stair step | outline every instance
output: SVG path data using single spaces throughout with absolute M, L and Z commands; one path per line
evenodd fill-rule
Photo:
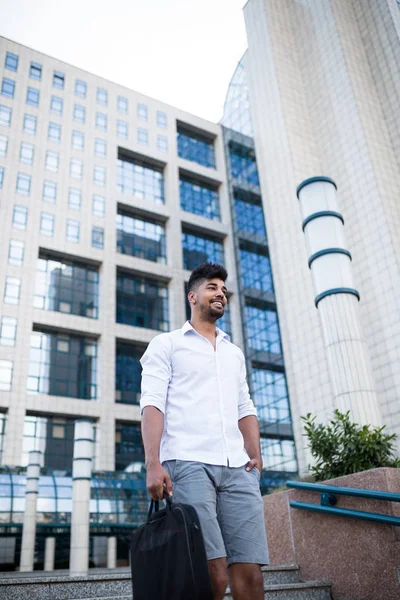
M 331 587 L 329 583 L 325 582 L 321 582 L 307 581 L 309 582 L 268 585 L 264 587 L 264 600 L 331 600 Z M 224 600 L 232 600 L 232 596 L 231 591 L 224 595 Z
M 264 580 L 264 586 L 278 584 L 291 583 L 295 583 L 299 582 L 299 567 L 296 565 L 284 565 L 280 566 L 270 566 L 262 567 L 263 576 Z

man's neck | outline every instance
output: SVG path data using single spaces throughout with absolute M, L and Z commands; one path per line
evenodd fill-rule
M 217 334 L 216 329 L 216 322 L 205 321 L 198 318 L 192 316 L 189 322 L 194 329 L 200 334 L 207 338 L 215 338 Z

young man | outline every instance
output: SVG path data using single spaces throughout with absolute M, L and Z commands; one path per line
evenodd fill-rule
M 193 505 L 198 512 L 206 548 L 214 600 L 222 600 L 229 580 L 234 600 L 260 600 L 264 598 L 262 573 L 259 565 L 268 564 L 268 554 L 261 494 L 259 488 L 259 479 L 262 467 L 259 431 L 255 408 L 248 391 L 244 356 L 240 349 L 229 341 L 229 337 L 216 326 L 216 321 L 223 316 L 227 300 L 225 282 L 228 274 L 222 266 L 205 262 L 192 272 L 188 286 L 188 297 L 191 307 L 191 318 L 181 329 L 154 337 L 140 361 L 143 367 L 141 404 L 142 418 L 142 429 L 147 471 L 147 488 L 152 499 L 162 499 L 164 488 L 176 501 Z

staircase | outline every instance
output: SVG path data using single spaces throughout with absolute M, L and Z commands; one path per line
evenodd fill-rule
M 264 600 L 331 600 L 330 583 L 310 581 L 304 582 L 299 582 L 299 568 L 295 565 L 290 565 L 286 566 L 270 566 L 262 568 L 264 581 Z M 232 595 L 229 589 L 224 598 L 226 600 L 232 600 Z

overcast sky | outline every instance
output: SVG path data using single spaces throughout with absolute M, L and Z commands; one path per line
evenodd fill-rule
M 215 122 L 222 117 L 223 105 L 228 85 L 237 63 L 247 46 L 243 12 L 244 0 L 0 0 L 0 34 L 13 40 L 123 85 Z

